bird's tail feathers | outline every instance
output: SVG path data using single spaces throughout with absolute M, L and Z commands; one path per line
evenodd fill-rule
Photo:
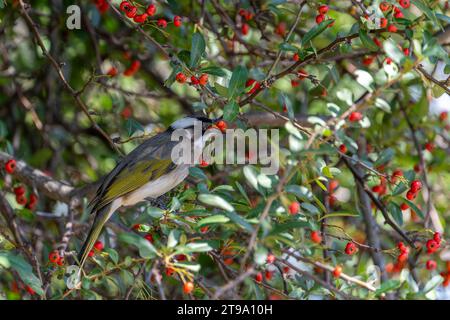
M 92 249 L 100 234 L 102 230 L 104 225 L 109 218 L 110 215 L 111 205 L 107 205 L 96 212 L 93 224 L 87 237 L 82 247 L 79 252 L 78 257 L 78 262 L 81 271 L 88 257 L 89 253 Z

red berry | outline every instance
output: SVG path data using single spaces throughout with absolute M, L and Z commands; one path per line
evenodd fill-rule
M 202 167 L 206 167 L 210 164 L 208 162 L 202 159 L 200 163 L 200 166 Z
M 400 206 L 401 210 L 404 211 L 408 209 L 409 207 L 406 203 L 402 203 Z
M 57 265 L 62 266 L 64 265 L 65 261 L 66 260 L 62 257 L 59 257 L 59 258 L 56 262 Z
M 126 10 L 126 16 L 129 18 L 134 18 L 134 16 L 135 16 L 137 12 L 137 8 L 134 6 L 129 6 Z
M 397 178 L 403 176 L 403 172 L 399 169 L 395 170 L 392 174 L 391 178 L 391 182 L 394 183 L 397 181 Z
M 381 193 L 383 191 L 383 187 L 381 185 L 377 185 L 373 187 L 372 186 L 372 191 L 375 193 Z
M 198 85 L 199 83 L 199 79 L 197 77 L 193 76 L 191 76 L 191 84 L 194 85 Z
M 157 24 L 160 28 L 166 28 L 167 24 L 167 21 L 165 19 L 161 18 L 162 19 L 158 19 Z
M 346 152 L 347 154 L 347 146 L 346 148 L 345 144 L 341 144 L 339 147 L 339 150 L 340 152 L 345 154 Z
M 315 20 L 317 24 L 319 24 L 325 20 L 325 16 L 322 14 L 320 14 L 316 16 Z
M 260 272 L 258 272 L 255 276 L 255 281 L 259 283 L 262 281 L 263 277 L 262 273 Z
M 415 180 L 411 182 L 410 187 L 411 191 L 415 193 L 416 192 L 417 192 L 422 188 L 422 184 L 419 180 Z
M 131 4 L 127 1 L 122 1 L 120 4 L 120 10 L 123 12 L 127 11 L 130 5 Z
M 107 73 L 107 75 L 108 75 L 112 77 L 116 76 L 118 72 L 117 68 L 113 67 L 111 67 Z
M 410 0 L 399 0 L 399 2 L 400 6 L 401 6 L 406 9 L 407 8 L 411 7 L 410 6 Z
M 440 113 L 439 116 L 440 121 L 445 121 L 448 117 L 448 112 L 444 111 Z
M 27 199 L 26 199 L 25 195 L 19 195 L 21 196 L 16 196 L 16 202 L 20 205 L 25 205 L 27 203 Z
M 319 5 L 318 11 L 319 13 L 324 15 L 328 12 L 329 8 L 327 5 L 321 5 L 320 7 Z
M 142 13 L 144 14 L 134 16 L 133 20 L 137 23 L 144 23 L 148 16 L 146 13 Z
M 23 186 L 19 186 L 15 188 L 14 187 L 14 192 L 16 196 L 20 196 L 25 194 L 25 188 Z
M 175 259 L 178 261 L 185 261 L 187 259 L 186 255 L 182 254 L 179 254 L 175 256 Z
M 407 261 L 408 255 L 408 253 L 404 252 L 403 252 L 397 257 L 397 261 L 400 263 L 403 263 Z
M 187 79 L 185 75 L 181 72 L 180 72 L 176 75 L 175 79 L 176 77 L 176 81 L 182 84 L 183 83 L 185 83 L 186 79 Z
M 133 113 L 133 111 L 131 107 L 127 106 L 122 110 L 121 115 L 121 117 L 125 119 L 127 119 L 131 117 Z
M 166 268 L 165 271 L 166 275 L 169 276 L 173 275 L 174 271 L 174 269 L 173 269 L 169 267 L 170 268 Z
M 404 48 L 403 51 L 405 56 L 409 56 L 409 52 L 410 54 L 409 48 Z
M 267 281 L 270 281 L 271 280 L 273 275 L 273 271 L 266 270 L 265 273 L 265 277 Z
M 403 242 L 399 242 L 397 245 L 398 249 L 402 252 L 407 252 L 408 250 L 408 249 L 404 244 Z
M 250 28 L 248 24 L 247 23 L 243 23 L 241 27 L 241 31 L 243 35 L 247 35 L 248 33 Z
M 293 56 L 293 60 L 295 61 L 299 61 L 300 59 L 298 52 L 297 54 L 296 52 Z
M 186 282 L 185 284 L 184 282 L 183 288 L 183 292 L 187 294 L 191 293 L 192 292 L 194 288 L 194 284 L 191 282 Z
M 388 23 L 388 20 L 385 18 L 380 18 L 380 28 L 386 28 Z
M 386 2 L 381 2 L 379 8 L 380 6 L 381 11 L 385 12 L 389 10 L 390 8 L 390 4 Z
M 28 201 L 29 206 L 33 207 L 37 204 L 38 200 L 38 198 L 36 194 L 32 193 L 31 195 L 30 193 L 29 199 L 29 203 Z
M 439 245 L 441 241 L 441 236 L 439 232 L 435 232 L 433 236 L 433 240 L 435 240 Z
M 266 260 L 268 264 L 271 264 L 275 262 L 276 258 L 273 254 L 269 253 L 271 254 L 268 254 L 267 259 L 268 260 Z
M 200 232 L 202 233 L 206 233 L 209 229 L 209 227 L 207 226 L 203 226 L 205 227 L 200 228 Z M 207 163 L 206 164 L 207 166 Z
M 104 247 L 103 243 L 100 241 L 96 241 L 94 245 L 94 248 L 99 251 L 102 251 Z
M 202 74 L 199 79 L 199 84 L 203 86 L 205 86 L 208 82 L 208 75 L 206 74 Z
M 261 87 L 260 83 L 253 79 L 248 79 L 245 84 L 246 88 L 252 87 L 251 88 L 248 92 L 248 94 L 252 94 Z
M 221 120 L 216 123 L 217 128 L 223 133 L 225 133 L 227 128 L 227 123 L 225 121 Z
M 431 271 L 432 270 L 436 269 L 437 265 L 436 261 L 432 260 L 428 260 L 426 263 L 426 269 Z
M 388 57 L 387 56 L 385 60 L 386 64 L 390 65 L 392 63 L 392 59 Z
M 434 144 L 430 142 L 427 142 L 425 145 L 425 149 L 430 152 L 432 152 L 434 148 Z
M 375 44 L 379 47 L 382 47 L 382 43 L 381 42 L 378 38 L 374 37 L 373 40 Z
M 298 202 L 292 202 L 289 206 L 289 213 L 292 215 L 294 215 L 298 213 L 300 208 L 300 206 Z
M 357 249 L 356 245 L 352 242 L 348 242 L 346 245 L 345 249 L 345 253 L 348 255 L 353 255 L 357 250 Z
M 25 288 L 25 289 L 29 294 L 34 295 L 35 293 L 35 292 L 31 287 L 27 285 Z
M 426 245 L 428 254 L 432 254 L 432 253 L 436 252 L 439 247 L 439 244 L 433 239 L 431 239 L 427 241 Z
M 310 237 L 311 241 L 318 244 L 322 242 L 322 238 L 319 233 L 320 232 L 315 231 L 312 231 Z
M 51 263 L 55 263 L 59 260 L 60 256 L 58 252 L 58 251 L 54 250 L 56 251 L 53 251 L 49 254 L 48 258 Z
M 412 200 L 414 200 L 417 194 L 414 192 L 410 190 L 409 190 L 406 195 L 406 198 L 411 201 Z
M 395 11 L 394 17 L 397 19 L 403 18 L 404 16 L 402 12 L 401 11 L 397 11 L 396 13 Z
M 5 167 L 6 172 L 10 174 L 14 173 L 14 172 L 16 168 L 16 161 L 13 159 L 11 159 L 6 162 Z
M 156 6 L 153 4 L 151 4 L 147 7 L 146 12 L 149 15 L 147 16 L 151 16 L 155 15 L 156 11 Z
M 176 27 L 180 27 L 182 24 L 182 18 L 179 16 L 175 16 L 173 20 L 174 26 Z
M 339 278 L 341 276 L 342 272 L 342 267 L 340 266 L 336 266 L 333 271 L 332 273 L 335 278 Z
M 147 234 L 143 237 L 147 240 L 151 243 L 155 242 L 154 241 L 154 239 L 152 235 L 152 234 Z
M 139 231 L 140 230 L 140 226 L 142 225 L 138 224 L 134 224 L 132 227 L 133 230 Z
M 277 26 L 275 30 L 275 33 L 278 35 L 283 37 L 286 32 L 286 23 L 284 22 L 280 22 Z
M 292 87 L 296 87 L 300 84 L 299 81 L 293 80 L 291 80 L 291 85 Z
M 95 253 L 94 250 L 90 250 L 88 254 L 88 257 L 93 257 Z
M 388 31 L 392 33 L 398 32 L 396 31 L 398 30 L 396 26 L 391 24 L 391 25 L 388 26 Z
M 359 112 L 352 112 L 349 116 L 348 118 L 350 122 L 354 122 L 359 121 L 363 118 L 363 115 Z

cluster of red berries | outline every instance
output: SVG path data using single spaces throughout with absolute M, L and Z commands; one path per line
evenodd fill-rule
M 89 251 L 88 256 L 88 257 L 92 257 L 94 256 L 96 252 L 100 252 L 104 249 L 104 245 L 103 244 L 101 241 L 96 241 L 94 245 L 92 250 Z
M 415 199 L 418 193 L 422 187 L 422 183 L 418 180 L 411 181 L 410 188 L 406 194 L 406 198 L 411 201 Z
M 362 120 L 363 116 L 362 113 L 355 111 L 353 113 L 352 111 L 348 117 L 348 120 L 351 122 L 356 122 Z
M 399 242 L 397 246 L 400 251 L 399 255 L 397 256 L 397 260 L 395 264 L 390 264 L 386 265 L 386 271 L 391 272 L 399 272 L 402 270 L 406 263 L 408 258 L 409 253 L 409 249 L 403 242 Z
M 208 75 L 206 74 L 202 74 L 198 77 L 194 75 L 190 78 L 191 81 L 191 85 L 198 85 L 205 86 L 208 82 Z M 176 74 L 175 79 L 178 83 L 182 84 L 186 82 L 187 80 L 187 76 L 182 72 L 180 72 Z
M 318 25 L 326 19 L 326 15 L 329 10 L 329 7 L 326 5 L 320 5 L 317 10 L 319 14 L 316 16 L 315 20 Z M 328 25 L 328 27 L 332 27 L 334 23 L 334 21 Z
M 16 197 L 16 202 L 20 205 L 26 205 L 26 208 L 33 210 L 35 209 L 38 202 L 38 198 L 36 194 L 32 193 L 30 194 L 28 200 L 26 197 L 26 190 L 24 186 L 20 185 L 13 189 L 14 193 Z
M 391 13 L 395 19 L 400 19 L 404 17 L 403 12 L 396 6 L 389 4 L 391 3 L 385 2 L 381 2 L 379 7 L 381 11 L 385 14 L 387 14 Z M 397 32 L 397 27 L 393 24 L 389 24 L 388 26 L 388 20 L 385 18 L 381 18 L 380 21 L 380 28 L 384 28 L 388 27 L 388 31 L 391 32 Z M 400 6 L 404 9 L 406 9 L 410 7 L 410 0 L 399 0 L 398 2 Z
M 59 266 L 63 266 L 65 262 L 65 261 L 64 257 L 60 256 L 59 252 L 55 250 L 51 252 L 50 253 L 48 257 L 49 261 L 51 264 L 55 264 Z
M 105 0 L 94 0 L 95 5 L 98 11 L 102 14 L 103 14 L 108 10 L 109 6 L 108 2 Z
M 242 8 L 238 11 L 238 13 L 245 21 L 249 21 L 253 19 L 254 15 L 250 10 L 246 10 Z M 247 35 L 250 29 L 250 27 L 248 23 L 244 22 L 241 26 L 241 32 L 244 36 Z
M 153 4 L 148 5 L 144 13 L 140 14 L 137 14 L 137 7 L 132 5 L 127 1 L 122 1 L 120 5 L 120 11 L 124 12 L 127 17 L 134 20 L 134 22 L 141 24 L 145 23 L 148 17 L 153 17 L 156 13 L 156 6 Z M 163 18 L 157 19 L 157 26 L 161 28 L 167 27 L 167 20 Z M 174 26 L 179 28 L 182 24 L 182 18 L 179 16 L 175 16 L 173 19 Z
M 435 232 L 432 239 L 430 239 L 426 242 L 427 254 L 432 254 L 437 251 L 440 247 L 441 241 L 441 236 L 439 232 Z

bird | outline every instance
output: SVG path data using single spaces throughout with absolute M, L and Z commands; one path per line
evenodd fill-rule
M 222 118 L 212 119 L 201 116 L 189 116 L 177 120 L 164 131 L 146 140 L 118 162 L 114 169 L 103 179 L 98 187 L 95 195 L 88 206 L 94 218 L 91 228 L 78 254 L 78 264 L 81 271 L 87 259 L 105 224 L 118 208 L 132 206 L 147 199 L 155 199 L 165 194 L 174 188 L 187 178 L 190 169 L 194 163 L 174 163 L 172 157 L 172 150 L 180 141 L 172 141 L 172 134 L 179 128 L 186 139 L 192 144 L 191 152 L 195 155 L 200 155 L 208 139 L 218 132 L 215 130 L 206 130 L 214 126 Z M 194 128 L 196 124 L 201 125 L 201 134 L 199 138 L 194 135 Z

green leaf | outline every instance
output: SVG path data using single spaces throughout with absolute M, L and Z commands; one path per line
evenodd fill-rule
M 252 231 L 253 233 L 253 228 L 250 223 L 246 221 L 246 220 L 236 213 L 234 212 L 225 212 L 225 215 L 229 218 L 235 223 L 239 225 L 251 233 Z
M 149 215 L 150 217 L 158 219 L 162 217 L 163 216 L 165 211 L 157 207 L 149 206 L 145 211 L 145 213 Z
M 239 106 L 235 101 L 231 101 L 224 106 L 223 117 L 225 121 L 232 122 L 234 121 L 239 113 Z
M 233 71 L 229 84 L 228 89 L 228 98 L 232 99 L 239 95 L 245 88 L 245 84 L 247 80 L 248 76 L 248 72 L 246 68 L 243 66 L 237 66 Z
M 116 264 L 117 264 L 119 260 L 119 256 L 116 250 L 115 250 L 111 248 L 105 248 L 104 251 L 107 252 L 111 260 Z
M 289 230 L 299 228 L 308 228 L 311 226 L 309 222 L 305 221 L 294 220 L 283 224 L 276 225 L 269 234 L 273 235 L 281 233 L 282 233 Z
M 184 246 L 177 247 L 177 252 L 182 251 L 181 253 L 203 252 L 207 252 L 212 250 L 213 248 L 206 242 L 192 242 Z
M 153 258 L 157 255 L 157 251 L 153 245 L 146 239 L 135 234 L 131 233 L 122 233 L 118 236 L 119 240 L 120 240 L 126 243 L 134 246 L 138 248 L 140 256 L 143 258 Z
M 423 292 L 425 294 L 429 292 L 434 289 L 442 283 L 444 279 L 441 275 L 435 275 L 426 283 L 424 287 Z
M 328 25 L 332 23 L 334 21 L 331 19 L 329 19 L 322 22 L 318 25 L 316 25 L 304 35 L 301 41 L 301 45 L 304 46 L 310 42 L 313 39 L 323 32 L 328 26 Z
M 197 222 L 197 226 L 200 227 L 205 225 L 214 224 L 221 224 L 226 223 L 230 221 L 230 219 L 224 215 L 215 215 L 208 217 L 200 220 L 200 221 Z
M 204 172 L 199 168 L 195 167 L 191 167 L 190 169 L 189 167 L 189 174 L 193 177 L 200 180 L 208 180 L 208 178 Z
M 421 219 L 425 219 L 425 217 L 422 211 L 412 202 L 406 199 L 403 199 L 404 203 L 405 201 L 407 205 L 408 203 L 408 205 Z
M 225 71 L 221 68 L 216 66 L 211 66 L 203 68 L 202 67 L 199 71 L 202 73 L 205 73 L 221 77 L 227 76 L 226 75 Z
M 221 197 L 216 195 L 210 194 L 201 194 L 198 196 L 198 200 L 208 205 L 222 209 L 229 212 L 235 211 L 234 210 L 233 206 L 224 199 Z
M 403 215 L 402 211 L 399 206 L 395 203 L 394 202 L 390 202 L 387 207 L 387 208 L 398 225 L 403 225 Z
M 392 148 L 388 148 L 384 150 L 383 150 L 376 161 L 375 160 L 374 166 L 377 167 L 390 161 L 393 157 L 395 153 L 393 149 Z
M 369 37 L 366 30 L 360 29 L 359 34 L 360 39 L 364 47 L 370 50 L 371 51 L 378 51 L 379 49 L 377 45 L 376 45 L 371 37 Z
M 312 214 L 317 215 L 315 214 L 319 214 L 320 211 L 313 205 L 307 202 L 303 202 L 302 204 L 301 202 L 301 207 L 305 209 Z
M 191 48 L 190 59 L 190 67 L 196 67 L 205 51 L 206 46 L 205 41 L 201 33 L 195 32 L 192 38 Z
M 35 275 L 34 275 L 32 266 L 21 256 L 17 255 L 10 251 L 0 251 L 0 266 L 7 268 L 11 268 L 15 270 L 23 282 L 34 290 L 37 294 L 41 295 L 44 293 L 42 288 L 42 284 L 39 278 Z
M 198 272 L 199 271 L 201 267 L 200 264 L 193 262 L 178 262 L 174 263 L 175 266 L 183 268 L 194 272 Z
M 128 134 L 128 136 L 132 136 L 136 131 L 140 131 L 144 132 L 145 131 L 142 125 L 137 121 L 131 118 L 129 118 L 126 123 L 126 127 Z
M 356 217 L 360 215 L 351 213 L 344 212 L 335 212 L 331 213 L 324 215 L 317 220 L 320 221 L 324 219 L 335 217 L 347 216 L 352 217 Z
M 289 185 L 285 187 L 285 191 L 291 193 L 292 193 L 297 196 L 297 197 L 303 201 L 310 201 L 312 198 L 312 193 L 310 190 L 303 186 L 293 185 Z
M 383 283 L 380 287 L 376 292 L 376 295 L 379 295 L 386 292 L 394 290 L 400 287 L 401 283 L 400 281 L 391 279 Z
M 425 4 L 422 0 L 411 0 L 412 5 L 413 4 L 425 14 L 430 20 L 434 22 L 436 26 L 439 26 L 442 30 L 442 27 L 433 11 L 430 9 L 429 5 Z

